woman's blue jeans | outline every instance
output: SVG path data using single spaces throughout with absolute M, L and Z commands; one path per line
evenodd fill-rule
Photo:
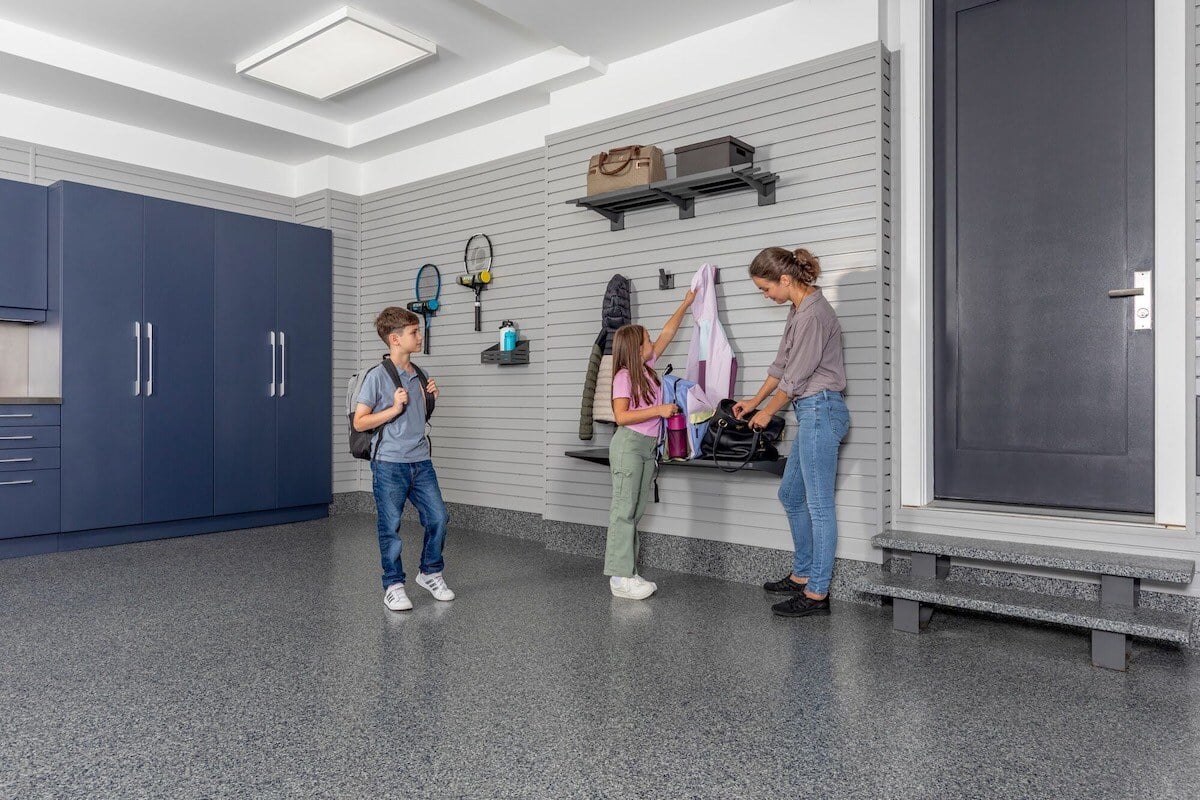
M 839 446 L 849 430 L 850 420 L 848 409 L 841 393 L 827 390 L 792 402 L 799 429 L 783 474 L 778 496 L 787 514 L 794 544 L 793 575 L 808 578 L 808 591 L 822 596 L 829 591 L 838 537 L 835 501 L 835 488 Z

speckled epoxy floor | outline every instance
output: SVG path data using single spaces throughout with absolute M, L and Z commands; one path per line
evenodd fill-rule
M 783 620 L 769 615 L 770 598 L 753 586 L 650 570 L 661 594 L 644 603 L 611 599 L 596 560 L 553 552 L 523 540 L 457 530 L 450 533 L 446 575 L 460 599 L 442 605 L 414 585 L 414 611 L 389 613 L 381 603 L 373 517 L 353 515 L 307 523 L 0 562 L 0 798 L 675 798 L 1173 798 L 1200 796 L 1200 664 L 1185 651 L 1139 643 L 1129 674 L 1091 668 L 1086 634 L 939 613 L 932 636 L 892 634 L 889 610 L 841 603 L 827 619 Z M 406 562 L 415 562 L 419 531 L 406 529 Z

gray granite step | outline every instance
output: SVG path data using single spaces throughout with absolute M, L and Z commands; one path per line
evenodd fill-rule
M 1136 636 L 1144 638 L 1187 644 L 1190 638 L 1191 620 L 1185 615 L 1137 607 L 1103 606 L 1095 602 L 1037 594 L 1011 589 L 881 572 L 873 572 L 859 580 L 858 591 L 930 604 Z
M 873 537 L 873 543 L 881 548 L 1023 565 L 1185 584 L 1190 583 L 1195 573 L 1195 560 L 1160 557 L 976 538 L 891 530 Z

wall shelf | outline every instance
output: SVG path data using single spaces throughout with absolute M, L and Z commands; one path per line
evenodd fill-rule
M 510 365 L 528 364 L 530 359 L 529 346 L 529 340 L 518 340 L 515 349 L 508 351 L 501 350 L 499 344 L 493 345 L 481 353 L 481 363 L 487 364 L 492 363 L 503 366 Z
M 612 231 L 624 230 L 625 212 L 664 205 L 675 205 L 679 210 L 679 219 L 694 218 L 696 197 L 748 190 L 756 192 L 759 206 L 773 205 L 775 201 L 775 186 L 778 176 L 774 173 L 758 170 L 753 165 L 745 166 L 739 165 L 662 181 L 566 201 L 567 205 L 574 205 L 592 210 L 608 219 Z
M 565 451 L 566 456 L 604 465 L 609 465 L 609 448 L 589 448 L 581 450 Z M 770 461 L 752 461 L 746 465 L 745 470 L 764 472 L 782 476 L 788 459 L 781 456 L 778 460 Z M 665 467 L 677 467 L 718 470 L 710 457 L 696 460 L 680 461 L 665 461 L 661 463 Z M 731 462 L 730 466 L 734 466 L 736 462 Z

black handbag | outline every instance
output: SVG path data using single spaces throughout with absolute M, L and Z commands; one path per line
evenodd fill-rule
M 733 409 L 736 402 L 730 398 L 721 401 L 716 412 L 710 421 L 701 444 L 701 455 L 711 457 L 718 468 L 725 472 L 734 473 L 744 468 L 752 461 L 778 461 L 779 455 L 776 445 L 784 433 L 785 421 L 783 415 L 774 415 L 763 429 L 752 429 L 750 422 L 752 414 L 741 420 L 734 416 Z M 732 469 L 722 464 L 722 460 L 737 463 Z

